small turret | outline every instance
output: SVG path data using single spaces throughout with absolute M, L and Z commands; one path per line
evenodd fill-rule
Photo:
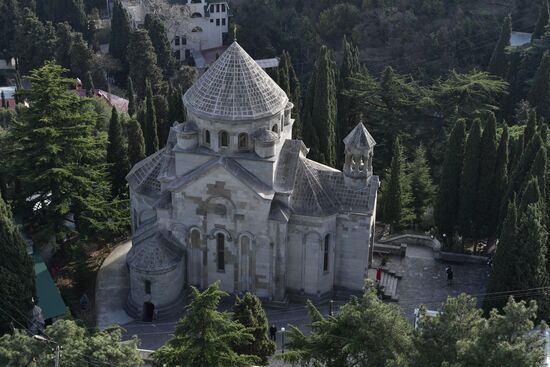
M 346 184 L 353 187 L 358 188 L 366 186 L 368 178 L 372 175 L 373 171 L 372 164 L 374 146 L 377 144 L 365 127 L 362 122 L 359 122 L 343 141 L 345 145 L 345 161 L 343 170 L 345 177 Z

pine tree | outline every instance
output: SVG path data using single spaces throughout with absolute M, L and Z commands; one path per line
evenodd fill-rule
M 136 29 L 131 35 L 127 51 L 127 55 L 129 63 L 129 70 L 137 95 L 140 100 L 144 98 L 147 92 L 146 87 L 146 79 L 150 84 L 152 89 L 155 94 L 163 94 L 164 85 L 162 81 L 162 74 L 161 70 L 157 65 L 157 57 L 147 31 L 143 29 Z
M 131 167 L 145 158 L 145 144 L 143 135 L 141 127 L 138 121 L 133 119 L 128 122 L 128 159 Z
M 91 72 L 94 66 L 93 59 L 94 61 L 94 56 L 93 51 L 89 48 L 87 43 L 84 39 L 81 33 L 74 33 L 73 39 L 72 46 L 69 53 L 71 62 L 71 70 L 74 75 L 79 78 L 84 79 L 87 74 Z
M 249 367 L 260 361 L 258 357 L 238 353 L 235 347 L 253 341 L 253 337 L 240 323 L 233 321 L 228 313 L 222 313 L 217 310 L 220 299 L 227 294 L 219 290 L 219 285 L 217 281 L 201 293 L 195 287 L 191 287 L 193 300 L 187 307 L 185 315 L 178 323 L 172 339 L 154 354 L 154 358 L 158 363 L 170 366 L 217 367 Z
M 475 224 L 477 235 L 488 235 L 489 231 L 492 206 L 493 201 L 495 201 L 495 181 L 499 179 L 495 177 L 496 173 L 497 149 L 496 126 L 496 117 L 491 113 L 488 117 L 482 134 L 480 146 L 480 166 L 479 184 L 477 196 L 476 215 Z
M 128 102 L 129 100 L 128 107 L 128 113 L 130 117 L 132 117 L 136 114 L 137 108 L 136 101 L 136 97 L 132 80 L 129 76 L 127 82 L 127 86 Z
M 294 110 L 293 114 L 294 120 L 292 135 L 294 139 L 302 139 L 303 126 L 302 121 L 301 115 L 302 111 L 302 90 L 300 81 L 296 73 L 293 65 L 289 55 L 288 59 L 290 88 L 291 92 L 290 99 L 294 105 Z
M 130 20 L 128 15 L 122 4 L 121 0 L 115 0 L 113 4 L 111 23 L 111 28 L 109 46 L 109 54 L 113 57 L 125 63 L 127 62 L 127 51 L 130 40 L 131 30 Z
M 550 120 L 550 51 L 545 53 L 541 60 L 535 75 L 529 95 L 529 101 L 533 107 L 535 107 L 538 114 L 548 120 Z M 527 141 L 525 141 L 526 145 Z
M 336 127 L 337 107 L 336 94 L 336 68 L 329 49 L 325 46 L 322 46 L 315 70 L 316 75 L 315 80 L 315 91 L 312 108 L 312 121 L 318 133 L 322 131 L 322 134 L 318 134 L 319 142 L 319 161 L 324 164 L 334 167 L 336 164 Z
M 22 75 L 26 75 L 29 71 L 43 66 L 45 61 L 53 59 L 55 55 L 55 33 L 53 27 L 50 23 L 43 24 L 30 9 L 24 9 L 23 13 L 16 27 L 16 36 L 15 45 L 18 62 L 19 71 Z
M 405 171 L 405 164 L 402 150 L 399 138 L 396 138 L 393 149 L 393 155 L 389 177 L 387 181 L 387 187 L 384 191 L 383 199 L 384 199 L 383 215 L 385 221 L 391 225 L 392 231 L 399 228 L 405 222 L 412 219 L 410 204 L 411 206 L 410 183 Z
M 517 290 L 518 275 L 517 260 L 521 252 L 519 240 L 517 236 L 518 216 L 515 196 L 507 205 L 507 212 L 499 242 L 493 260 L 493 267 L 487 288 L 487 294 Z M 495 308 L 501 308 L 505 303 L 505 298 L 486 297 L 483 302 L 483 307 L 486 313 Z
M 165 78 L 170 78 L 175 70 L 176 61 L 172 53 L 172 50 L 169 42 L 164 24 L 158 15 L 149 13 L 145 16 L 144 27 L 147 30 L 157 57 L 158 65 L 163 71 Z
M 544 34 L 550 18 L 550 12 L 549 7 L 548 0 L 542 0 L 541 2 L 542 7 L 541 7 L 535 28 L 533 31 L 531 38 L 533 40 L 541 38 Z
M 95 89 L 91 72 L 88 71 L 86 75 L 86 81 L 84 85 L 84 86 L 86 89 L 86 93 L 87 97 L 91 97 L 95 96 Z
M 458 217 L 460 184 L 463 164 L 465 135 L 465 121 L 461 119 L 455 123 L 448 140 L 444 159 L 436 204 L 434 214 L 436 224 L 440 233 L 451 235 L 454 231 L 457 225 Z
M 3 37 L 0 37 L 0 58 L 7 60 L 15 56 L 15 50 L 16 46 L 15 41 L 16 33 L 16 29 L 19 19 L 20 14 L 17 2 L 17 0 L 2 0 L 0 3 L 0 33 Z
M 291 95 L 290 78 L 289 72 L 290 64 L 290 56 L 287 51 L 283 51 L 280 59 L 277 76 L 277 83 L 290 99 Z
M 168 120 L 169 124 L 173 124 L 175 122 L 184 122 L 186 118 L 185 113 L 185 108 L 183 104 L 181 89 L 180 87 L 173 87 L 171 83 L 169 86 L 169 92 L 168 96 L 169 100 L 169 107 Z
M 74 36 L 72 28 L 67 22 L 63 22 L 56 25 L 56 33 L 55 54 L 55 58 L 57 63 L 64 68 L 70 69 L 71 63 L 70 51 L 72 47 L 73 41 Z
M 409 166 L 410 183 L 412 196 L 412 205 L 414 212 L 416 223 L 420 223 L 423 215 L 432 203 L 435 191 L 430 174 L 430 170 L 426 156 L 426 150 L 421 144 L 416 150 L 414 160 Z
M 122 129 L 118 114 L 115 108 L 113 107 L 108 133 L 108 140 L 106 160 L 109 165 L 112 198 L 126 194 L 126 182 L 125 177 L 129 170 L 129 164 L 122 134 Z
M 343 140 L 352 129 L 358 121 L 358 115 L 356 109 L 357 103 L 353 97 L 345 94 L 351 87 L 351 81 L 348 79 L 353 75 L 361 71 L 361 65 L 359 59 L 359 53 L 358 48 L 350 43 L 344 35 L 343 42 L 343 59 L 340 68 L 338 87 L 338 106 L 337 129 L 337 159 L 339 168 L 343 164 L 344 154 Z
M 0 315 L 0 332 L 2 335 L 12 331 L 10 326 L 14 321 L 16 327 L 27 326 L 26 316 L 33 306 L 32 299 L 35 295 L 35 275 L 32 261 L 27 252 L 27 247 L 18 230 L 13 224 L 10 210 L 4 201 L 0 196 L 0 250 L 2 254 L 0 261 L 0 279 L 2 286 L 0 289 L 0 307 L 3 311 Z
M 153 97 L 157 126 L 157 131 L 159 142 L 159 147 L 164 147 L 167 142 L 171 126 L 171 123 L 169 119 L 169 108 L 167 99 L 164 96 L 158 95 Z
M 494 179 L 492 189 L 493 190 L 492 194 L 491 205 L 488 218 L 488 234 L 491 238 L 495 236 L 498 224 L 498 220 L 500 216 L 501 204 L 501 199 L 505 194 L 508 183 L 508 156 L 509 136 L 507 124 L 505 125 L 502 132 L 497 152 Z
M 261 365 L 266 365 L 269 363 L 268 358 L 275 352 L 276 346 L 274 342 L 268 339 L 267 335 L 268 329 L 268 322 L 266 314 L 258 297 L 251 293 L 247 292 L 242 299 L 237 295 L 233 309 L 233 320 L 241 324 L 252 334 L 253 338 L 252 343 L 243 344 L 236 347 L 235 351 L 240 354 L 259 356 Z
M 476 210 L 477 196 L 479 187 L 480 175 L 481 130 L 479 120 L 475 120 L 469 132 L 464 151 L 464 159 L 462 177 L 460 184 L 459 212 L 458 216 L 460 229 L 461 234 L 468 237 L 475 236 L 474 229 L 474 225 Z
M 505 52 L 506 48 L 510 46 L 510 40 L 512 29 L 512 20 L 510 15 L 507 15 L 504 20 L 499 38 L 491 56 L 490 63 L 489 61 L 488 71 L 491 73 L 504 78 L 507 74 L 507 56 Z
M 155 107 L 153 94 L 151 86 L 147 79 L 146 84 L 147 96 L 145 102 L 145 140 L 146 152 L 147 156 L 148 156 L 156 152 L 159 148 L 158 131 L 157 124 Z

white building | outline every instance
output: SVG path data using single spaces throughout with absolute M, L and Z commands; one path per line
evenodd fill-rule
M 160 319 L 181 308 L 185 287 L 192 284 L 202 289 L 219 280 L 222 289 L 231 293 L 253 292 L 265 300 L 284 303 L 289 297 L 323 298 L 332 296 L 337 289 L 360 291 L 364 284 L 372 249 L 379 178 L 372 173 L 372 159 L 375 142 L 361 122 L 344 140 L 346 160 L 343 172 L 307 159 L 308 149 L 301 140 L 292 140 L 292 105 L 284 92 L 235 41 L 183 96 L 188 118 L 187 122 L 174 124 L 165 147 L 134 166 L 128 177 L 132 215 L 133 245 L 127 257 L 131 281 L 127 307 L 129 314 L 149 321 L 154 313 Z
M 171 44 L 176 60 L 182 62 L 191 57 L 197 57 L 200 51 L 222 47 L 227 40 L 229 27 L 229 7 L 227 1 L 215 0 L 186 0 L 187 4 L 179 5 L 168 5 L 165 0 L 125 0 L 123 4 L 129 15 L 134 27 L 142 27 L 147 13 L 158 13 L 164 19 L 168 38 Z

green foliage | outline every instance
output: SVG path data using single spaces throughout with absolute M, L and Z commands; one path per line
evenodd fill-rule
M 137 337 L 127 341 L 122 341 L 123 329 L 117 326 L 94 332 L 88 333 L 85 328 L 80 326 L 74 320 L 60 320 L 46 328 L 45 333 L 48 341 L 43 342 L 28 336 L 25 332 L 18 330 L 12 335 L 7 334 L 0 338 L 0 363 L 6 367 L 29 366 L 50 366 L 52 362 L 52 348 L 59 346 L 62 350 L 61 365 L 70 367 L 98 365 L 111 365 L 121 367 L 132 367 L 142 365 L 142 360 L 137 350 L 138 344 Z
M 157 65 L 157 57 L 147 31 L 143 29 L 137 29 L 131 34 L 130 39 L 126 53 L 128 59 L 130 76 L 132 79 L 137 96 L 141 99 L 145 98 L 147 92 L 146 81 L 150 83 L 152 89 L 155 94 L 162 94 L 164 88 L 164 84 L 162 80 L 162 71 Z
M 223 367 L 249 367 L 259 361 L 259 357 L 237 353 L 236 347 L 253 341 L 253 335 L 240 323 L 231 319 L 231 314 L 224 312 L 219 312 L 217 308 L 221 298 L 228 295 L 219 289 L 219 282 L 215 282 L 201 293 L 195 287 L 191 287 L 193 300 L 186 308 L 185 316 L 178 323 L 174 334 L 174 338 L 153 354 L 156 361 L 169 367 L 181 366 L 210 367 L 214 366 Z
M 250 343 L 245 343 L 235 348 L 236 352 L 240 354 L 253 355 L 259 357 L 262 365 L 268 365 L 268 358 L 275 352 L 276 346 L 274 342 L 267 338 L 268 326 L 268 322 L 266 314 L 258 297 L 251 293 L 247 292 L 242 299 L 237 296 L 233 309 L 233 320 L 238 322 L 244 326 L 253 336 L 253 341 Z
M 53 26 L 49 23 L 43 24 L 29 9 L 25 9 L 20 19 L 17 24 L 15 39 L 15 49 L 18 60 L 19 72 L 26 74 L 31 70 L 42 66 L 46 60 L 53 59 L 55 52 L 55 36 Z
M 128 104 L 128 113 L 130 117 L 134 117 L 136 113 L 137 107 L 135 91 L 133 85 L 132 79 L 128 76 L 127 85 L 127 91 L 129 103 Z
M 550 18 L 550 12 L 549 7 L 548 0 L 540 1 L 542 6 L 540 10 L 538 19 L 532 34 L 531 39 L 533 40 L 541 38 L 544 34 Z
M 173 87 L 170 83 L 168 94 L 168 118 L 167 123 L 172 124 L 175 122 L 181 122 L 185 121 L 186 116 L 185 109 L 182 98 L 182 91 L 180 86 Z M 166 143 L 165 139 L 162 143 Z
M 94 67 L 94 55 L 93 51 L 89 48 L 87 43 L 84 39 L 82 33 L 74 33 L 71 48 L 69 53 L 70 57 L 71 70 L 73 74 L 79 78 L 84 79 L 88 73 L 91 73 Z
M 15 50 L 16 46 L 15 41 L 16 33 L 16 29 L 19 19 L 19 12 L 17 0 L 2 0 L 0 3 L 0 33 L 3 37 L 0 37 L 0 58 L 9 59 L 15 55 Z
M 150 84 L 148 80 L 146 80 L 146 84 L 147 96 L 145 102 L 145 142 L 146 152 L 147 156 L 148 156 L 156 152 L 159 148 L 158 130 L 157 123 L 157 118 L 154 101 L 152 89 Z
M 508 127 L 505 125 L 501 135 L 496 156 L 496 162 L 492 186 L 490 208 L 486 221 L 488 225 L 488 235 L 494 236 L 496 232 L 500 215 L 501 199 L 505 194 L 508 183 L 508 167 L 509 155 L 508 151 L 509 141 Z M 483 189 L 484 185 L 479 187 Z M 484 172 L 482 167 L 482 173 Z
M 412 345 L 411 340 L 412 328 L 396 305 L 387 304 L 378 299 L 373 283 L 367 283 L 363 297 L 359 299 L 354 297 L 348 303 L 341 307 L 339 312 L 334 316 L 324 317 L 311 302 L 307 302 L 311 320 L 311 333 L 305 334 L 296 327 L 291 327 L 288 333 L 289 339 L 287 345 L 288 351 L 279 357 L 290 363 L 304 365 L 333 367 L 370 366 L 397 366 L 402 359 L 410 353 Z
M 159 147 L 162 147 L 166 145 L 172 124 L 169 118 L 169 108 L 167 99 L 164 96 L 158 95 L 153 97 L 157 126 L 157 131 L 159 142 Z
M 491 73 L 501 77 L 505 77 L 507 72 L 507 67 L 506 48 L 510 46 L 510 40 L 512 29 L 512 23 L 511 16 L 509 15 L 505 17 L 502 27 L 501 33 L 498 41 L 492 54 L 489 62 L 488 71 Z
M 9 208 L 0 196 L 0 250 L 2 254 L 0 261 L 0 279 L 2 286 L 0 290 L 0 307 L 3 311 L 0 315 L 0 335 L 11 331 L 10 324 L 19 325 L 17 324 L 27 325 L 25 316 L 33 308 L 32 298 L 35 297 L 35 277 L 33 264 L 31 259 L 27 253 L 27 247 L 19 232 L 19 229 L 14 226 Z
M 437 199 L 434 214 L 437 227 L 440 232 L 449 234 L 453 233 L 458 219 L 459 195 L 464 153 L 465 131 L 465 125 L 464 120 L 458 120 L 450 134 L 447 144 L 447 149 L 445 153 L 445 158 L 443 163 Z
M 415 151 L 414 160 L 409 164 L 408 169 L 409 173 L 412 198 L 412 206 L 414 213 L 416 223 L 421 222 L 423 216 L 428 208 L 431 206 L 435 191 L 430 174 L 430 170 L 428 162 L 426 158 L 426 150 L 421 144 Z
M 112 197 L 125 196 L 127 188 L 125 177 L 129 170 L 129 165 L 122 133 L 122 126 L 117 111 L 113 107 L 111 119 L 109 126 L 106 160 L 109 165 L 109 171 L 111 183 L 111 189 Z
M 496 119 L 494 114 L 489 114 L 481 138 L 479 154 L 479 183 L 475 206 L 476 210 L 474 227 L 476 235 L 488 235 L 492 216 L 493 202 L 500 200 L 500 196 L 494 196 L 499 193 L 495 190 L 501 177 L 495 176 L 502 173 L 496 171 L 497 167 L 497 149 L 496 126 Z
M 58 23 L 66 21 L 75 29 L 80 32 L 84 32 L 86 29 L 86 15 L 84 11 L 84 5 L 82 0 L 41 0 L 36 2 L 36 13 L 41 20 L 50 21 L 54 23 Z
M 128 158 L 131 168 L 137 163 L 145 158 L 145 144 L 143 135 L 140 124 L 137 120 L 131 119 L 128 124 Z
M 158 15 L 152 14 L 146 14 L 144 22 L 144 28 L 147 30 L 157 57 L 158 65 L 163 71 L 165 77 L 170 78 L 174 72 L 176 64 L 168 38 L 164 24 L 162 20 Z
M 109 44 L 109 54 L 113 57 L 123 62 L 127 62 L 127 54 L 128 46 L 130 41 L 131 29 L 129 17 L 120 0 L 115 0 L 113 4 L 111 23 L 111 28 Z
M 84 86 L 86 90 L 86 96 L 92 98 L 90 97 L 94 97 L 95 93 L 95 89 L 91 73 L 88 71 L 86 75 L 86 82 L 85 80 Z
M 545 53 L 541 60 L 538 68 L 536 72 L 528 98 L 532 106 L 535 107 L 538 114 L 546 119 L 550 119 L 550 51 Z
M 335 41 L 340 39 L 345 35 L 350 35 L 353 29 L 361 20 L 361 16 L 359 10 L 355 5 L 347 3 L 340 3 L 329 9 L 324 10 L 319 17 L 319 29 L 323 38 L 328 41 Z

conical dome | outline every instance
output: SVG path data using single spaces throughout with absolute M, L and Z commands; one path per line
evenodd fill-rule
M 233 43 L 184 95 L 183 100 L 187 110 L 202 117 L 229 121 L 252 120 L 275 115 L 284 109 L 288 102 L 288 98 L 285 93 L 269 76 L 243 49 L 237 42 Z

